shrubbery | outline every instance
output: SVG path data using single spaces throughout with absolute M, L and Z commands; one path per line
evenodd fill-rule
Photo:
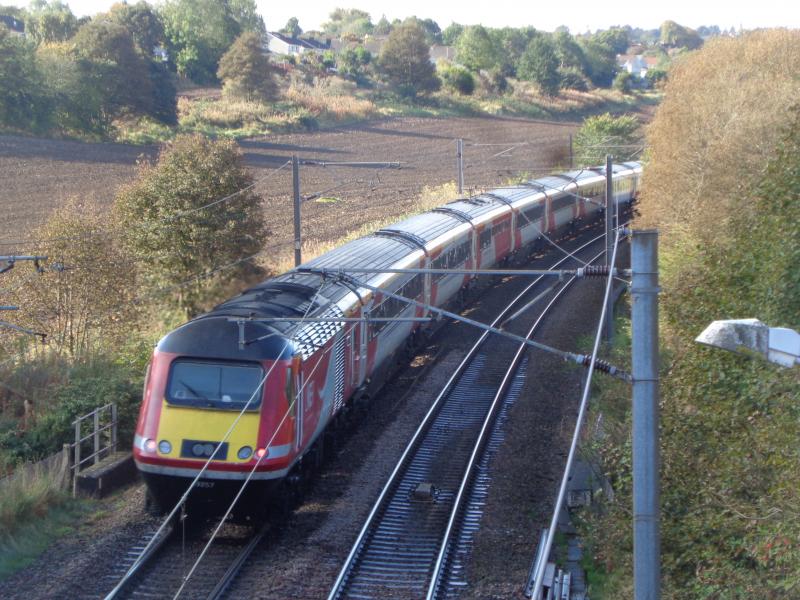
M 661 397 L 662 572 L 665 598 L 789 598 L 799 584 L 800 528 L 796 515 L 800 469 L 796 448 L 800 433 L 799 381 L 796 371 L 698 346 L 692 340 L 710 321 L 722 318 L 757 317 L 774 326 L 800 327 L 800 196 L 800 110 L 795 109 L 800 33 L 775 29 L 751 34 L 736 39 L 715 41 L 679 63 L 667 83 L 666 98 L 648 132 L 652 159 L 645 169 L 640 226 L 657 226 L 660 230 L 663 359 Z M 616 492 L 601 516 L 591 517 L 586 530 L 596 559 L 609 574 L 605 597 L 630 597 L 631 558 L 629 402 L 626 389 L 603 397 L 606 434 L 599 449 Z
M 446 63 L 441 63 L 438 67 L 438 73 L 443 82 L 447 87 L 456 92 L 463 95 L 471 95 L 475 89 L 475 79 L 468 69 L 460 66 Z
M 637 149 L 633 146 L 639 139 L 638 131 L 640 126 L 636 118 L 628 115 L 613 117 L 610 113 L 587 118 L 575 136 L 575 153 L 577 162 L 581 165 L 594 165 L 605 164 L 605 158 L 607 154 L 612 155 L 616 161 L 628 160 L 637 155 Z

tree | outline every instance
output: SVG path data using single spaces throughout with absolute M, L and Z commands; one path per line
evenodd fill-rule
M 246 31 L 263 32 L 263 22 L 256 12 L 254 0 L 167 0 L 161 8 L 161 14 L 169 47 L 170 54 L 174 59 L 179 73 L 201 84 L 215 83 L 219 59 L 242 32 Z
M 108 219 L 98 207 L 81 205 L 74 198 L 48 218 L 47 222 L 34 232 L 34 237 L 43 240 L 36 253 L 48 256 L 47 270 L 36 278 L 23 277 L 21 287 L 14 292 L 26 309 L 21 315 L 24 325 L 46 333 L 50 348 L 58 353 L 79 358 L 99 347 L 112 347 L 121 341 L 134 326 L 138 312 L 134 299 L 136 290 L 135 269 L 129 256 L 114 244 L 114 232 L 108 228 Z M 63 264 L 63 269 L 54 268 Z
M 454 46 L 465 29 L 463 25 L 453 22 L 442 31 L 442 43 L 450 46 Z
M 694 30 L 680 25 L 673 21 L 668 20 L 661 25 L 660 32 L 660 43 L 665 46 L 673 48 L 685 48 L 689 50 L 693 50 L 698 48 L 703 44 L 703 40 Z
M 335 58 L 337 68 L 340 75 L 350 78 L 358 82 L 365 82 L 367 78 L 367 68 L 372 60 L 372 56 L 370 52 L 362 46 L 357 46 L 354 48 L 346 48 L 339 53 Z
M 429 45 L 440 44 L 442 41 L 442 31 L 437 22 L 429 18 L 423 19 L 419 19 L 416 17 L 410 17 L 405 21 L 413 20 L 417 21 L 419 24 L 426 32 Z
M 630 39 L 628 29 L 620 27 L 613 27 L 607 30 L 597 32 L 593 37 L 595 41 L 606 46 L 616 54 L 624 54 L 630 45 Z
M 425 32 L 418 24 L 412 22 L 398 26 L 392 32 L 381 50 L 378 61 L 378 65 L 385 79 L 403 95 L 414 97 L 418 94 L 438 90 L 441 83 L 435 73 L 435 68 L 429 58 L 429 47 L 427 43 Z
M 143 114 L 151 114 L 153 109 L 153 90 L 150 78 L 147 59 L 138 51 L 128 30 L 110 21 L 94 20 L 81 27 L 72 40 L 73 51 L 76 56 L 87 61 L 92 66 L 91 75 L 103 99 L 102 109 L 110 119 L 127 111 Z
M 476 71 L 483 69 L 490 69 L 498 64 L 499 51 L 487 29 L 480 25 L 467 27 L 459 37 L 456 46 L 456 60 L 461 64 L 471 70 Z
M 268 101 L 276 98 L 278 89 L 273 77 L 273 68 L 263 48 L 260 35 L 252 32 L 245 32 L 238 38 L 220 60 L 217 76 L 224 84 L 223 93 L 228 96 L 254 100 Z
M 78 30 L 78 21 L 67 4 L 59 0 L 52 0 L 48 4 L 47 0 L 32 0 L 28 8 L 27 15 L 25 21 L 27 35 L 38 44 L 64 41 L 70 38 Z
M 575 136 L 575 152 L 577 162 L 581 165 L 597 165 L 605 163 L 605 157 L 608 153 L 613 156 L 615 160 L 629 160 L 636 155 L 634 145 L 641 140 L 638 134 L 639 124 L 635 117 L 626 115 L 618 117 L 614 117 L 609 113 L 597 116 L 589 117 L 585 120 Z
M 392 28 L 392 24 L 388 21 L 385 15 L 382 15 L 381 19 L 375 25 L 372 32 L 376 35 L 387 35 L 391 32 Z
M 614 52 L 609 46 L 590 38 L 588 41 L 581 40 L 581 45 L 585 59 L 585 73 L 594 85 L 600 87 L 610 87 L 617 70 L 616 57 Z
M 521 58 L 517 71 L 519 77 L 536 83 L 544 94 L 551 96 L 558 95 L 561 79 L 558 70 L 559 61 L 552 43 L 548 38 L 540 35 L 531 40 L 525 52 Z
M 191 282 L 173 295 L 166 291 L 188 315 L 196 311 L 208 286 L 207 280 L 199 277 L 211 270 L 257 253 L 261 247 L 267 233 L 260 204 L 260 197 L 251 191 L 253 180 L 245 168 L 241 152 L 233 141 L 211 141 L 200 135 L 177 137 L 163 148 L 155 164 L 142 163 L 135 181 L 122 189 L 115 198 L 114 215 L 124 237 L 124 247 L 143 266 L 140 272 L 144 285 L 154 291 L 179 283 Z M 247 261 L 215 274 L 216 281 L 229 281 L 248 269 Z M 223 198 L 228 199 L 207 208 L 202 207 Z
M 575 68 L 585 73 L 586 61 L 583 50 L 570 33 L 562 31 L 563 32 L 557 32 L 553 35 L 552 40 L 555 52 L 559 62 L 559 67 L 562 69 Z
M 373 26 L 369 13 L 358 9 L 348 9 L 336 8 L 329 16 L 329 21 L 323 24 L 323 31 L 328 35 L 338 37 L 349 35 L 359 38 L 373 32 Z
M 290 17 L 287 22 L 283 29 L 279 32 L 283 33 L 292 38 L 296 38 L 300 36 L 303 31 L 299 25 L 299 21 L 297 17 Z
M 153 57 L 154 48 L 162 46 L 166 43 L 164 27 L 160 17 L 147 2 L 141 0 L 135 4 L 130 4 L 119 2 L 113 5 L 108 13 L 108 18 L 113 22 L 126 28 L 143 55 L 149 58 Z
M 9 33 L 6 27 L 0 25 L 0 122 L 7 126 L 38 129 L 46 129 L 50 121 L 50 112 L 46 96 L 42 89 L 44 84 L 36 64 L 33 47 Z

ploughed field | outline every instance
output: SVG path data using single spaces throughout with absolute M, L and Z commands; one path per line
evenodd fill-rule
M 464 139 L 464 193 L 504 184 L 521 175 L 532 176 L 569 163 L 569 134 L 575 131 L 577 124 L 487 117 L 479 118 L 399 118 L 317 132 L 274 135 L 240 141 L 245 159 L 258 183 L 255 190 L 264 200 L 264 209 L 272 235 L 268 243 L 287 243 L 286 251 L 291 252 L 292 226 L 292 181 L 289 167 L 273 173 L 295 153 L 303 160 L 334 162 L 400 162 L 400 169 L 369 166 L 301 166 L 301 195 L 320 197 L 303 203 L 303 239 L 329 242 L 370 221 L 402 215 L 415 209 L 415 202 L 425 186 L 433 187 L 456 180 L 456 138 Z M 0 209 L 3 215 L 3 226 L 0 230 L 0 254 L 21 253 L 34 249 L 31 244 L 8 244 L 19 240 L 32 240 L 32 230 L 44 221 L 52 211 L 74 197 L 89 210 L 107 210 L 118 188 L 135 177 L 137 159 L 156 156 L 158 147 L 0 136 Z

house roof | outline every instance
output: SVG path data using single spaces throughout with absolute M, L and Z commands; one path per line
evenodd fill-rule
M 12 16 L 4 15 L 0 15 L 0 22 L 7 26 L 10 30 L 19 33 L 24 33 L 25 29 L 24 22 Z
M 269 35 L 287 44 L 292 45 L 301 46 L 309 49 L 318 50 L 327 50 L 330 46 L 330 42 L 324 43 L 314 39 L 295 38 L 278 32 L 269 32 Z

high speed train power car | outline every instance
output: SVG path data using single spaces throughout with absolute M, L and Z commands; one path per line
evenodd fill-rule
M 380 270 L 411 268 L 490 268 L 530 249 L 545 236 L 555 237 L 570 226 L 596 219 L 603 211 L 606 180 L 604 167 L 551 176 L 457 200 L 345 244 L 279 276 L 265 281 L 166 334 L 154 350 L 148 370 L 134 444 L 134 459 L 148 486 L 149 498 L 161 509 L 170 510 L 196 478 L 191 501 L 228 503 L 249 478 L 242 506 L 259 507 L 278 487 L 297 480 L 308 463 L 318 456 L 324 434 L 355 399 L 379 384 L 396 354 L 427 324 L 397 317 L 426 317 L 426 306 L 442 307 L 470 283 L 471 275 L 388 273 Z M 633 162 L 613 165 L 614 203 L 630 203 L 639 188 L 642 164 Z

